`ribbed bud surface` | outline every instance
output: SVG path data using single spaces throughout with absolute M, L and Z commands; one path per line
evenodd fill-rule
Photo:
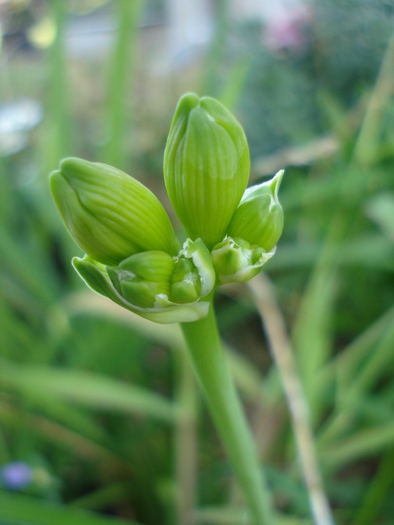
M 186 94 L 179 101 L 173 120 L 167 142 L 164 160 L 164 172 L 166 188 L 173 207 L 191 239 L 201 238 L 209 249 L 223 239 L 228 225 L 235 210 L 239 203 L 247 184 L 250 165 L 248 145 L 242 127 L 230 112 L 220 102 L 208 97 L 199 98 L 193 94 Z
M 173 255 L 178 253 L 179 245 L 167 213 L 153 193 L 133 178 L 118 170 L 109 166 L 73 158 L 63 159 L 60 165 L 60 170 L 51 174 L 50 183 L 53 197 L 67 228 L 77 243 L 87 255 L 104 264 L 113 265 L 135 253 L 151 250 L 161 250 Z
M 170 281 L 175 265 L 174 259 L 167 253 L 159 251 L 151 251 L 136 254 L 124 260 L 116 267 L 107 267 L 108 274 L 113 284 L 122 297 L 132 304 L 144 308 L 154 308 L 157 294 L 163 294 L 168 297 L 170 289 Z
M 168 253 L 160 251 L 151 251 L 143 252 L 133 255 L 122 261 L 117 266 L 107 266 L 106 271 L 112 284 L 121 297 L 131 304 L 140 308 L 157 308 L 166 305 L 183 305 L 196 302 L 211 291 L 215 283 L 215 274 L 208 249 L 200 240 L 193 242 L 189 240 L 184 245 L 177 257 L 171 257 Z

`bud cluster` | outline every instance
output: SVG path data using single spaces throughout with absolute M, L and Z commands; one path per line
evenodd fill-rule
M 133 178 L 112 167 L 73 158 L 63 160 L 58 171 L 51 173 L 51 191 L 64 222 L 74 239 L 86 254 L 84 258 L 74 258 L 73 266 L 90 288 L 143 317 L 162 323 L 193 321 L 206 315 L 209 305 L 209 296 L 219 283 L 247 281 L 258 273 L 275 252 L 275 247 L 283 228 L 283 212 L 278 200 L 278 190 L 284 171 L 279 172 L 271 181 L 246 189 L 250 165 L 248 145 L 241 125 L 224 106 L 212 98 L 186 94 L 179 101 L 169 133 L 164 158 L 164 179 L 170 201 L 186 231 L 188 238 L 181 248 L 168 215 L 159 201 L 147 188 Z

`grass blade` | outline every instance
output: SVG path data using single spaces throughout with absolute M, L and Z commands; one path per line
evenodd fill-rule
M 36 525 L 134 525 L 138 525 L 137 522 L 101 516 L 84 510 L 39 500 L 16 494 L 11 494 L 0 490 L 0 522 L 9 525 L 13 524 Z

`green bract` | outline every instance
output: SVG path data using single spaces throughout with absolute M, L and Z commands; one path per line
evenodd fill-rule
M 162 205 L 150 190 L 131 177 L 112 167 L 75 158 L 66 158 L 60 164 L 60 169 L 51 174 L 50 183 L 52 194 L 65 224 L 74 239 L 85 253 L 102 264 L 116 264 L 133 254 L 150 250 L 163 250 L 174 256 L 178 253 L 179 244 L 168 216 Z
M 179 101 L 172 123 L 166 146 L 164 161 L 164 174 L 166 188 L 171 202 L 189 237 L 193 239 L 201 238 L 209 249 L 222 240 L 234 212 L 239 203 L 247 185 L 250 165 L 248 145 L 242 127 L 229 111 L 217 101 L 209 97 L 199 98 L 194 94 L 186 94 Z
M 73 258 L 73 265 L 80 276 L 91 289 L 131 311 L 151 320 L 162 323 L 195 321 L 207 315 L 213 290 L 219 283 L 244 282 L 256 275 L 275 252 L 275 246 L 283 229 L 283 214 L 277 195 L 283 172 L 279 172 L 272 180 L 245 191 L 249 173 L 249 151 L 243 130 L 235 118 L 216 100 L 206 97 L 199 99 L 194 93 L 181 97 L 172 123 L 165 152 L 164 167 L 165 183 L 170 200 L 189 237 L 181 247 L 164 207 L 146 187 L 131 177 L 112 167 L 75 158 L 63 159 L 59 170 L 51 173 L 50 182 L 52 194 L 65 224 L 74 239 L 86 254 L 84 258 Z

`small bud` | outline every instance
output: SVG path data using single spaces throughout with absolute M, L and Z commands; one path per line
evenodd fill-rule
M 154 250 L 164 251 L 175 256 L 180 248 L 168 216 L 160 202 L 147 188 L 131 177 L 112 167 L 75 158 L 63 159 L 60 165 L 60 170 L 52 173 L 50 180 L 52 194 L 65 224 L 74 239 L 86 254 L 101 263 L 113 265 L 134 254 L 145 251 Z
M 199 98 L 194 94 L 183 95 L 179 102 L 172 123 L 166 146 L 164 161 L 164 173 L 166 188 L 171 202 L 179 218 L 185 227 L 188 235 L 192 240 L 200 237 L 209 249 L 222 240 L 225 235 L 227 227 L 247 185 L 250 165 L 248 145 L 242 127 L 230 112 L 220 102 L 208 97 Z
M 200 238 L 194 241 L 187 239 L 179 253 L 178 260 L 180 262 L 184 259 L 192 263 L 194 269 L 192 271 L 193 275 L 198 274 L 198 282 L 192 275 L 188 274 L 184 275 L 183 280 L 194 282 L 201 298 L 203 298 L 209 294 L 214 288 L 216 281 L 215 271 L 212 264 L 211 254 Z M 183 266 L 182 271 L 186 270 Z
M 201 283 L 198 269 L 196 268 L 191 260 L 182 257 L 177 261 L 174 273 L 171 280 L 172 282 L 170 295 L 172 301 L 179 303 L 188 303 L 196 301 L 200 297 L 201 289 Z
M 219 282 L 223 283 L 240 282 L 246 282 L 259 273 L 262 268 L 275 253 L 275 248 L 268 252 L 256 245 L 252 245 L 243 239 L 228 237 L 215 246 L 211 253 L 213 265 L 218 276 Z
M 209 307 L 209 302 L 203 299 L 214 289 L 216 278 L 209 251 L 201 240 L 192 241 L 188 239 L 176 257 L 172 257 L 167 253 L 159 251 L 148 251 L 133 255 L 116 265 L 107 267 L 88 256 L 73 259 L 73 265 L 79 275 L 93 291 L 110 299 L 121 306 L 143 317 L 159 323 L 188 322 L 195 321 L 207 315 Z
M 107 267 L 108 274 L 117 291 L 130 303 L 143 308 L 154 308 L 157 294 L 162 294 L 168 297 L 170 290 L 170 281 L 175 265 L 175 261 L 169 254 L 159 251 L 150 251 L 133 255 L 123 261 L 116 267 Z
M 283 228 L 283 211 L 278 199 L 278 190 L 284 173 L 281 169 L 272 180 L 250 188 L 246 190 L 240 204 L 234 214 L 227 230 L 228 236 L 242 238 L 252 245 L 259 246 L 268 252 L 275 246 L 281 235 Z

